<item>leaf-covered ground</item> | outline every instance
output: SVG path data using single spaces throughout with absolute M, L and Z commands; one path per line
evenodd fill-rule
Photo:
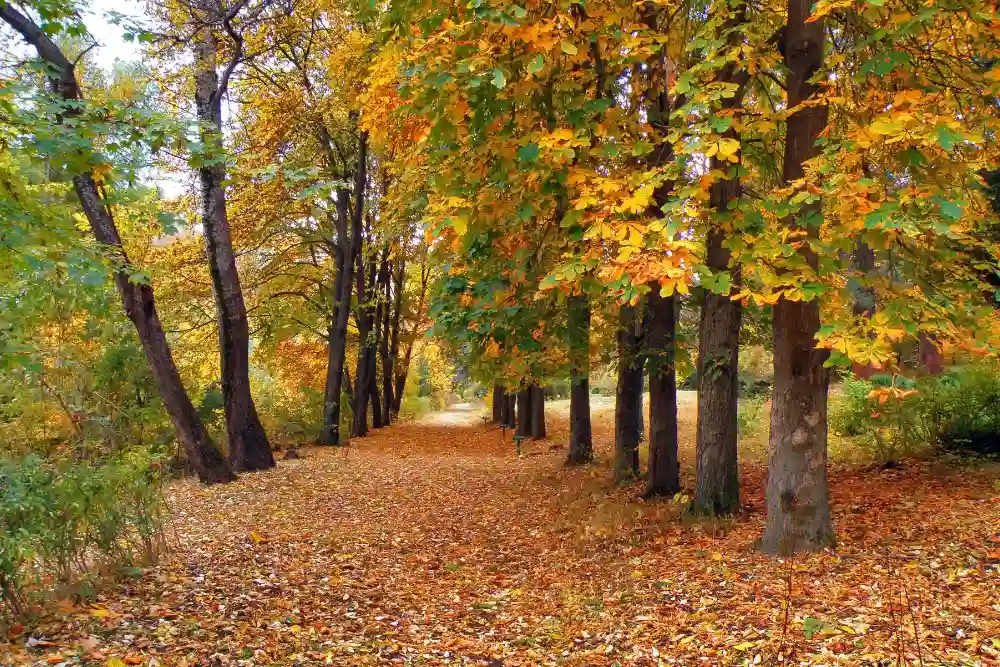
M 911 664 L 1000 665 L 1000 491 L 990 473 L 921 464 L 891 470 L 831 469 L 831 496 L 840 546 L 832 552 L 780 562 L 755 554 L 752 541 L 762 532 L 764 467 L 751 461 L 742 469 L 746 511 L 738 520 L 715 525 L 684 520 L 675 501 L 635 501 L 638 488 L 613 488 L 604 464 L 570 470 L 563 466 L 566 423 L 556 408 L 549 442 L 527 444 L 520 460 L 498 430 L 485 429 L 477 411 L 447 413 L 418 424 L 392 426 L 343 450 L 313 449 L 269 472 L 244 475 L 234 484 L 206 489 L 185 481 L 170 487 L 172 553 L 140 576 L 109 584 L 91 604 L 63 602 L 0 648 L 0 658 L 10 664 L 179 665 L 703 665 L 730 664 L 897 665 L 900 659 Z M 682 415 L 687 483 L 692 481 L 690 405 Z M 609 414 L 597 418 L 598 452 L 605 460 L 610 454 Z

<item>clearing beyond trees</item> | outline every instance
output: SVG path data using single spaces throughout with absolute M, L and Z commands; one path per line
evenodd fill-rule
M 313 448 L 271 470 L 241 477 L 233 484 L 204 487 L 189 479 L 169 486 L 171 551 L 141 577 L 109 585 L 88 603 L 64 603 L 51 610 L 29 640 L 7 649 L 5 664 L 190 665 L 675 665 L 808 664 L 821 665 L 992 665 L 1000 652 L 1000 492 L 984 473 L 919 463 L 890 469 L 830 466 L 831 501 L 839 543 L 837 551 L 775 560 L 754 551 L 763 523 L 763 461 L 744 461 L 741 471 L 745 505 L 739 516 L 723 521 L 679 520 L 684 502 L 638 501 L 636 487 L 613 485 L 607 473 L 613 445 L 610 412 L 595 407 L 596 465 L 564 467 L 568 422 L 555 401 L 549 441 L 526 441 L 521 458 L 496 426 L 484 427 L 476 409 L 451 411 L 379 431 L 351 448 Z M 691 482 L 694 416 L 689 402 L 681 400 L 681 458 L 685 487 Z

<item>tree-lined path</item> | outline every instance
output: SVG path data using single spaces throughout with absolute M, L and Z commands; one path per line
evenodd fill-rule
M 565 450 L 527 441 L 521 459 L 496 428 L 442 424 L 436 419 L 393 426 L 345 449 L 314 448 L 272 470 L 246 475 L 230 485 L 204 487 L 189 479 L 169 487 L 172 551 L 141 578 L 108 586 L 93 605 L 61 605 L 40 628 L 53 644 L 16 650 L 14 664 L 44 663 L 55 654 L 76 665 L 82 639 L 97 655 L 131 664 L 360 665 L 584 665 L 737 664 L 792 650 L 796 664 L 878 664 L 902 651 L 929 664 L 992 664 L 1000 620 L 995 532 L 1000 525 L 998 494 L 985 475 L 916 467 L 863 472 L 832 469 L 832 500 L 840 544 L 837 552 L 798 557 L 786 564 L 755 553 L 752 542 L 762 531 L 764 469 L 756 460 L 744 465 L 745 514 L 721 524 L 679 520 L 680 503 L 636 501 L 636 487 L 611 487 L 606 466 L 613 452 L 609 415 L 598 412 L 595 427 L 598 464 L 581 468 L 564 467 Z M 682 460 L 693 457 L 691 423 L 682 412 Z M 568 426 L 560 415 L 550 427 L 557 442 Z M 791 604 L 786 622 L 783 607 L 791 581 Z

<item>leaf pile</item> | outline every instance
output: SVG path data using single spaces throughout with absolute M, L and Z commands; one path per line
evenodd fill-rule
M 752 545 L 763 526 L 763 464 L 749 461 L 742 472 L 746 513 L 730 522 L 697 523 L 684 519 L 681 500 L 636 501 L 636 488 L 613 488 L 603 465 L 573 471 L 562 466 L 566 423 L 556 418 L 549 442 L 526 443 L 523 457 L 476 416 L 453 416 L 379 431 L 348 449 L 313 449 L 271 471 L 244 476 L 235 484 L 206 488 L 184 481 L 170 488 L 172 552 L 141 576 L 109 584 L 91 604 L 65 602 L 48 609 L 33 628 L 13 627 L 9 645 L 0 645 L 0 663 L 22 665 L 449 665 L 894 664 L 1000 665 L 1000 490 L 986 473 L 915 465 L 893 470 L 831 469 L 832 505 L 840 544 L 836 551 L 781 562 L 755 554 Z M 606 413 L 597 418 L 598 453 L 610 457 L 611 439 Z M 687 473 L 693 465 L 689 431 L 683 446 Z

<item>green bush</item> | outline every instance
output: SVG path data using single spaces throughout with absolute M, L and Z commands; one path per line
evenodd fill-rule
M 75 465 L 69 461 L 51 463 L 33 455 L 15 459 L 0 459 L 0 602 L 7 617 L 18 617 L 24 613 L 30 596 L 50 588 L 77 583 L 95 570 L 152 562 L 163 547 L 163 513 L 161 460 L 142 449 L 125 452 L 115 459 L 92 465 Z
M 962 367 L 949 374 L 915 381 L 900 377 L 876 376 L 869 380 L 845 379 L 842 392 L 831 404 L 830 429 L 840 435 L 853 438 L 877 460 L 887 464 L 902 456 L 950 452 L 981 454 L 1000 454 L 1000 412 L 996 409 L 1000 401 L 1000 368 L 992 364 Z

